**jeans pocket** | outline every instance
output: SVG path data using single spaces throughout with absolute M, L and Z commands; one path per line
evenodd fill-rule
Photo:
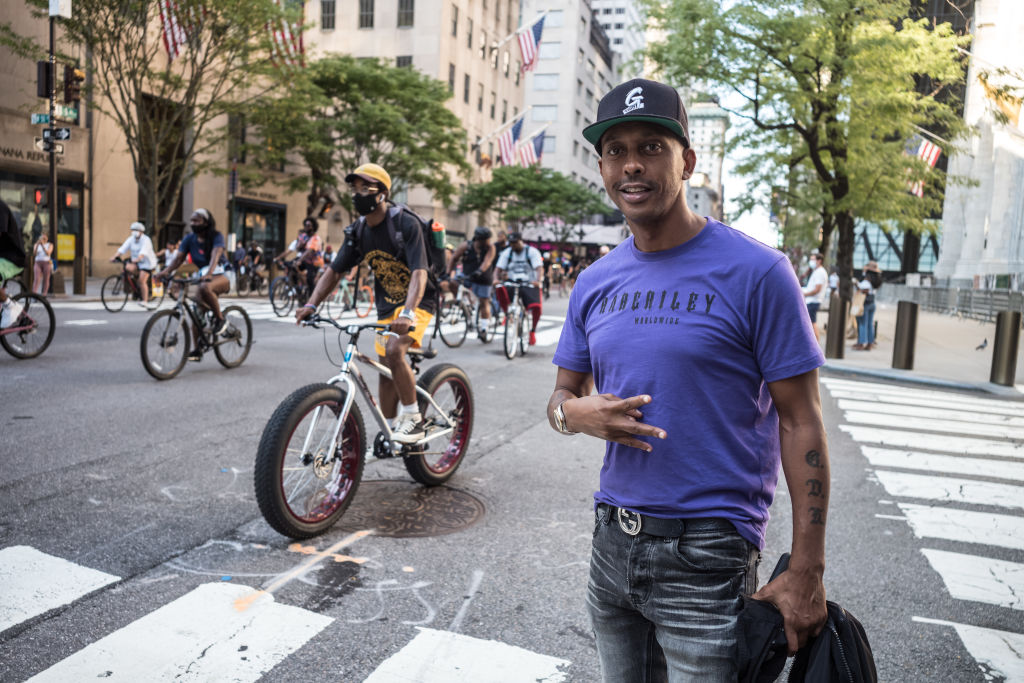
M 734 573 L 746 570 L 750 557 L 751 545 L 730 525 L 730 529 L 706 530 L 684 533 L 676 542 L 676 555 L 680 562 L 692 571 L 711 573 Z

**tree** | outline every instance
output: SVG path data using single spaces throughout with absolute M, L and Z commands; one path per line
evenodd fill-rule
M 672 0 L 664 5 L 650 0 L 646 3 L 654 25 L 672 39 L 649 46 L 648 54 L 668 80 L 677 85 L 708 84 L 727 102 L 741 103 L 729 110 L 746 123 L 730 147 L 752 150 L 738 170 L 753 174 L 760 189 L 785 186 L 787 204 L 802 213 L 820 216 L 820 249 L 826 254 L 834 231 L 838 233 L 837 261 L 843 298 L 850 298 L 855 217 L 892 227 L 919 231 L 929 229 L 925 219 L 942 204 L 938 192 L 919 198 L 907 192 L 909 182 L 926 179 L 936 187 L 942 174 L 907 152 L 908 141 L 925 130 L 951 141 L 967 133 L 952 98 L 939 97 L 964 78 L 964 62 L 957 50 L 969 40 L 955 35 L 948 23 L 932 27 L 925 20 L 911 21 L 911 0 L 748 0 L 724 5 L 718 0 Z M 935 88 L 926 94 L 915 91 L 917 80 L 927 75 Z M 747 207 L 760 200 L 753 192 L 745 198 Z
M 461 198 L 460 211 L 484 214 L 493 211 L 515 232 L 527 226 L 543 224 L 554 232 L 557 241 L 567 242 L 572 233 L 573 227 L 592 215 L 612 213 L 599 194 L 552 169 L 538 166 L 501 166 L 494 170 L 490 182 L 469 185 Z
M 345 55 L 330 55 L 309 65 L 304 80 L 291 86 L 305 94 L 285 99 L 269 98 L 253 110 L 250 121 L 260 136 L 274 144 L 251 150 L 269 163 L 281 162 L 290 154 L 299 155 L 311 171 L 309 176 L 294 177 L 288 182 L 292 190 L 311 188 L 310 209 L 325 195 L 342 202 L 351 214 L 351 200 L 343 190 L 345 175 L 364 162 L 378 163 L 388 171 L 394 186 L 421 186 L 431 190 L 442 203 L 448 204 L 455 191 L 452 170 L 467 176 L 471 168 L 466 160 L 466 133 L 458 117 L 444 105 L 451 95 L 446 84 L 410 68 L 395 67 L 377 59 L 363 59 Z
M 176 12 L 185 42 L 178 57 L 169 62 L 161 37 L 160 3 L 153 0 L 74 0 L 72 18 L 59 21 L 65 38 L 91 55 L 92 85 L 87 95 L 89 105 L 107 115 L 121 131 L 132 160 L 135 178 L 145 199 L 144 220 L 157 234 L 173 215 L 183 184 L 206 170 L 224 167 L 220 159 L 228 128 L 220 125 L 226 112 L 244 106 L 278 85 L 288 67 L 274 64 L 270 26 L 300 21 L 302 11 L 271 0 L 175 0 Z M 5 26 L 5 43 L 27 57 L 30 49 Z M 38 16 L 46 16 L 47 0 L 25 0 Z

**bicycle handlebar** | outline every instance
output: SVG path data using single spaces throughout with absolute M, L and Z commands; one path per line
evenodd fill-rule
M 302 325 L 318 329 L 319 323 L 327 323 L 341 331 L 353 334 L 353 330 L 357 332 L 366 329 L 371 329 L 386 330 L 385 334 L 399 336 L 391 331 L 391 324 L 373 323 L 359 323 L 341 324 L 334 320 L 328 317 L 324 317 L 314 312 L 314 315 L 300 321 Z M 411 325 L 408 331 L 413 331 L 416 327 Z

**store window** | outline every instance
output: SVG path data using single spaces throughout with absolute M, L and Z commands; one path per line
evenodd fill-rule
M 321 0 L 321 26 L 323 30 L 332 30 L 335 28 L 336 12 L 336 0 Z

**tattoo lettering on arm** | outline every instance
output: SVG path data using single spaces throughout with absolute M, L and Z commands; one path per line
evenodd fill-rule
M 824 467 L 821 462 L 821 455 L 818 451 L 814 450 L 809 450 L 805 456 L 805 460 L 809 466 L 818 469 L 820 469 Z
M 809 510 L 811 514 L 811 518 L 810 523 L 813 525 L 825 525 L 824 517 L 824 513 L 823 508 L 811 507 Z
M 823 497 L 823 485 L 821 481 L 817 479 L 808 479 L 804 484 L 810 487 L 809 496 L 814 497 Z

